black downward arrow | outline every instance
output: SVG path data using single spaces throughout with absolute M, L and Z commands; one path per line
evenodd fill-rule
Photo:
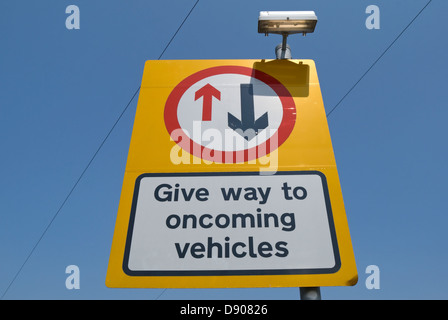
M 234 130 L 248 141 L 252 139 L 261 131 L 268 127 L 268 113 L 266 112 L 256 120 L 255 119 L 254 109 L 253 90 L 253 84 L 240 84 L 241 98 L 241 120 L 240 120 L 230 113 L 228 113 L 228 126 Z

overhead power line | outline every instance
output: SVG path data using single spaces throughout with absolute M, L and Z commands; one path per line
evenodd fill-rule
M 327 114 L 327 118 L 337 109 L 344 100 L 353 90 L 362 80 L 373 68 L 383 57 L 388 51 L 415 21 L 427 7 L 432 1 L 433 0 L 429 0 L 428 2 L 419 12 L 409 23 L 392 42 L 382 53 L 370 66 L 364 73 L 354 84 L 339 101 Z
M 6 289 L 2 295 L 0 299 L 3 299 L 21 272 L 36 249 L 59 214 L 85 174 L 98 154 L 121 119 L 128 109 L 140 90 L 142 86 L 139 86 L 134 93 L 110 129 L 81 173 L 69 192 L 68 193 L 48 224 L 20 267 Z M 191 9 L 188 13 L 159 56 L 157 60 L 160 60 L 166 51 L 193 11 L 199 2 L 199 0 L 197 0 L 194 4 Z

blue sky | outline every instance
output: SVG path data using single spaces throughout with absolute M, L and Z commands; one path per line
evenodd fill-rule
M 195 2 L 183 0 L 150 1 L 18 0 L 0 2 L 0 151 L 0 294 L 4 293 L 99 146 L 140 84 L 145 60 L 157 59 Z M 433 0 L 421 14 L 328 118 L 359 275 L 359 283 L 354 287 L 322 288 L 322 299 L 447 299 L 447 281 L 445 267 L 448 263 L 446 228 L 448 221 L 446 205 L 448 151 L 446 147 L 448 109 L 445 102 L 447 59 L 446 23 L 447 1 Z M 209 1 L 201 0 L 164 54 L 162 59 L 250 59 L 275 58 L 274 49 L 281 37 L 273 35 L 266 37 L 257 33 L 258 12 L 265 10 L 314 10 L 319 19 L 315 33 L 307 36 L 291 36 L 288 41 L 294 58 L 315 59 L 326 111 L 331 110 L 430 0 L 258 1 Z M 137 100 L 135 98 L 3 298 L 12 299 L 298 299 L 299 288 L 226 289 L 108 289 L 104 283 Z M 66 290 L 65 267 L 75 264 L 81 269 L 81 290 Z M 366 7 L 373 4 L 381 9 L 380 30 L 369 30 L 365 27 Z M 65 8 L 72 3 L 80 8 L 80 30 L 67 30 Z M 380 272 L 380 290 L 367 290 L 365 269 L 370 265 L 378 265 Z

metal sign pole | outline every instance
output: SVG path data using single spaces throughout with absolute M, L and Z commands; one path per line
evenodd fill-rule
M 321 294 L 320 287 L 300 287 L 300 296 L 301 300 L 321 300 Z
M 283 34 L 283 39 L 282 43 L 276 46 L 275 51 L 276 55 L 276 59 L 292 59 L 290 46 L 287 44 L 287 40 L 288 34 Z

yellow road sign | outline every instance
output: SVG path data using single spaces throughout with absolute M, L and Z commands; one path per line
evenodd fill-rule
M 315 65 L 312 60 L 186 60 L 180 61 L 148 61 L 145 67 L 125 173 L 106 280 L 108 287 L 181 288 L 266 287 L 291 287 L 355 285 L 357 273 L 336 165 Z

